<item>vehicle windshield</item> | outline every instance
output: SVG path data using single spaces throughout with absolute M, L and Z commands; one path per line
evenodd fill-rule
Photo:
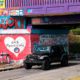
M 63 53 L 64 51 L 64 47 L 60 45 L 55 45 L 57 46 L 38 46 L 34 48 L 33 53 L 36 54 L 49 54 L 52 53 L 50 54 L 57 53 Z

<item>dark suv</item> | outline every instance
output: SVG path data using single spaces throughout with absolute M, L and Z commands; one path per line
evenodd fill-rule
M 30 68 L 34 65 L 41 65 L 43 70 L 46 70 L 50 68 L 50 63 L 55 62 L 61 62 L 61 65 L 65 66 L 68 65 L 68 54 L 65 49 L 64 46 L 58 45 L 54 46 L 38 46 L 34 52 L 32 54 L 28 55 L 24 61 L 24 67 L 27 69 L 32 69 Z

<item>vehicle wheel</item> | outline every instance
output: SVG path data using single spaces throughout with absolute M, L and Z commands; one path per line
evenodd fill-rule
M 42 66 L 43 71 L 44 70 L 48 70 L 50 68 L 50 64 L 48 60 L 44 60 L 46 61 L 43 61 Z
M 68 56 L 64 56 L 62 60 L 61 61 L 61 66 L 68 66 Z
M 32 65 L 27 63 L 25 63 L 24 66 L 25 69 L 31 69 L 32 67 Z

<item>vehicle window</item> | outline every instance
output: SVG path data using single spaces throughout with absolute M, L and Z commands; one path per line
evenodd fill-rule
M 49 53 L 50 51 L 50 47 L 48 46 L 37 46 L 37 49 L 36 47 L 34 52 L 39 52 L 37 53 L 41 52 L 40 53 L 42 52 L 47 53 L 45 52 Z

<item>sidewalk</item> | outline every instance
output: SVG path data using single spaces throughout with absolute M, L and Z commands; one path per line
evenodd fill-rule
M 0 71 L 3 71 L 10 70 L 19 68 L 23 67 L 21 65 L 11 64 L 0 64 Z

